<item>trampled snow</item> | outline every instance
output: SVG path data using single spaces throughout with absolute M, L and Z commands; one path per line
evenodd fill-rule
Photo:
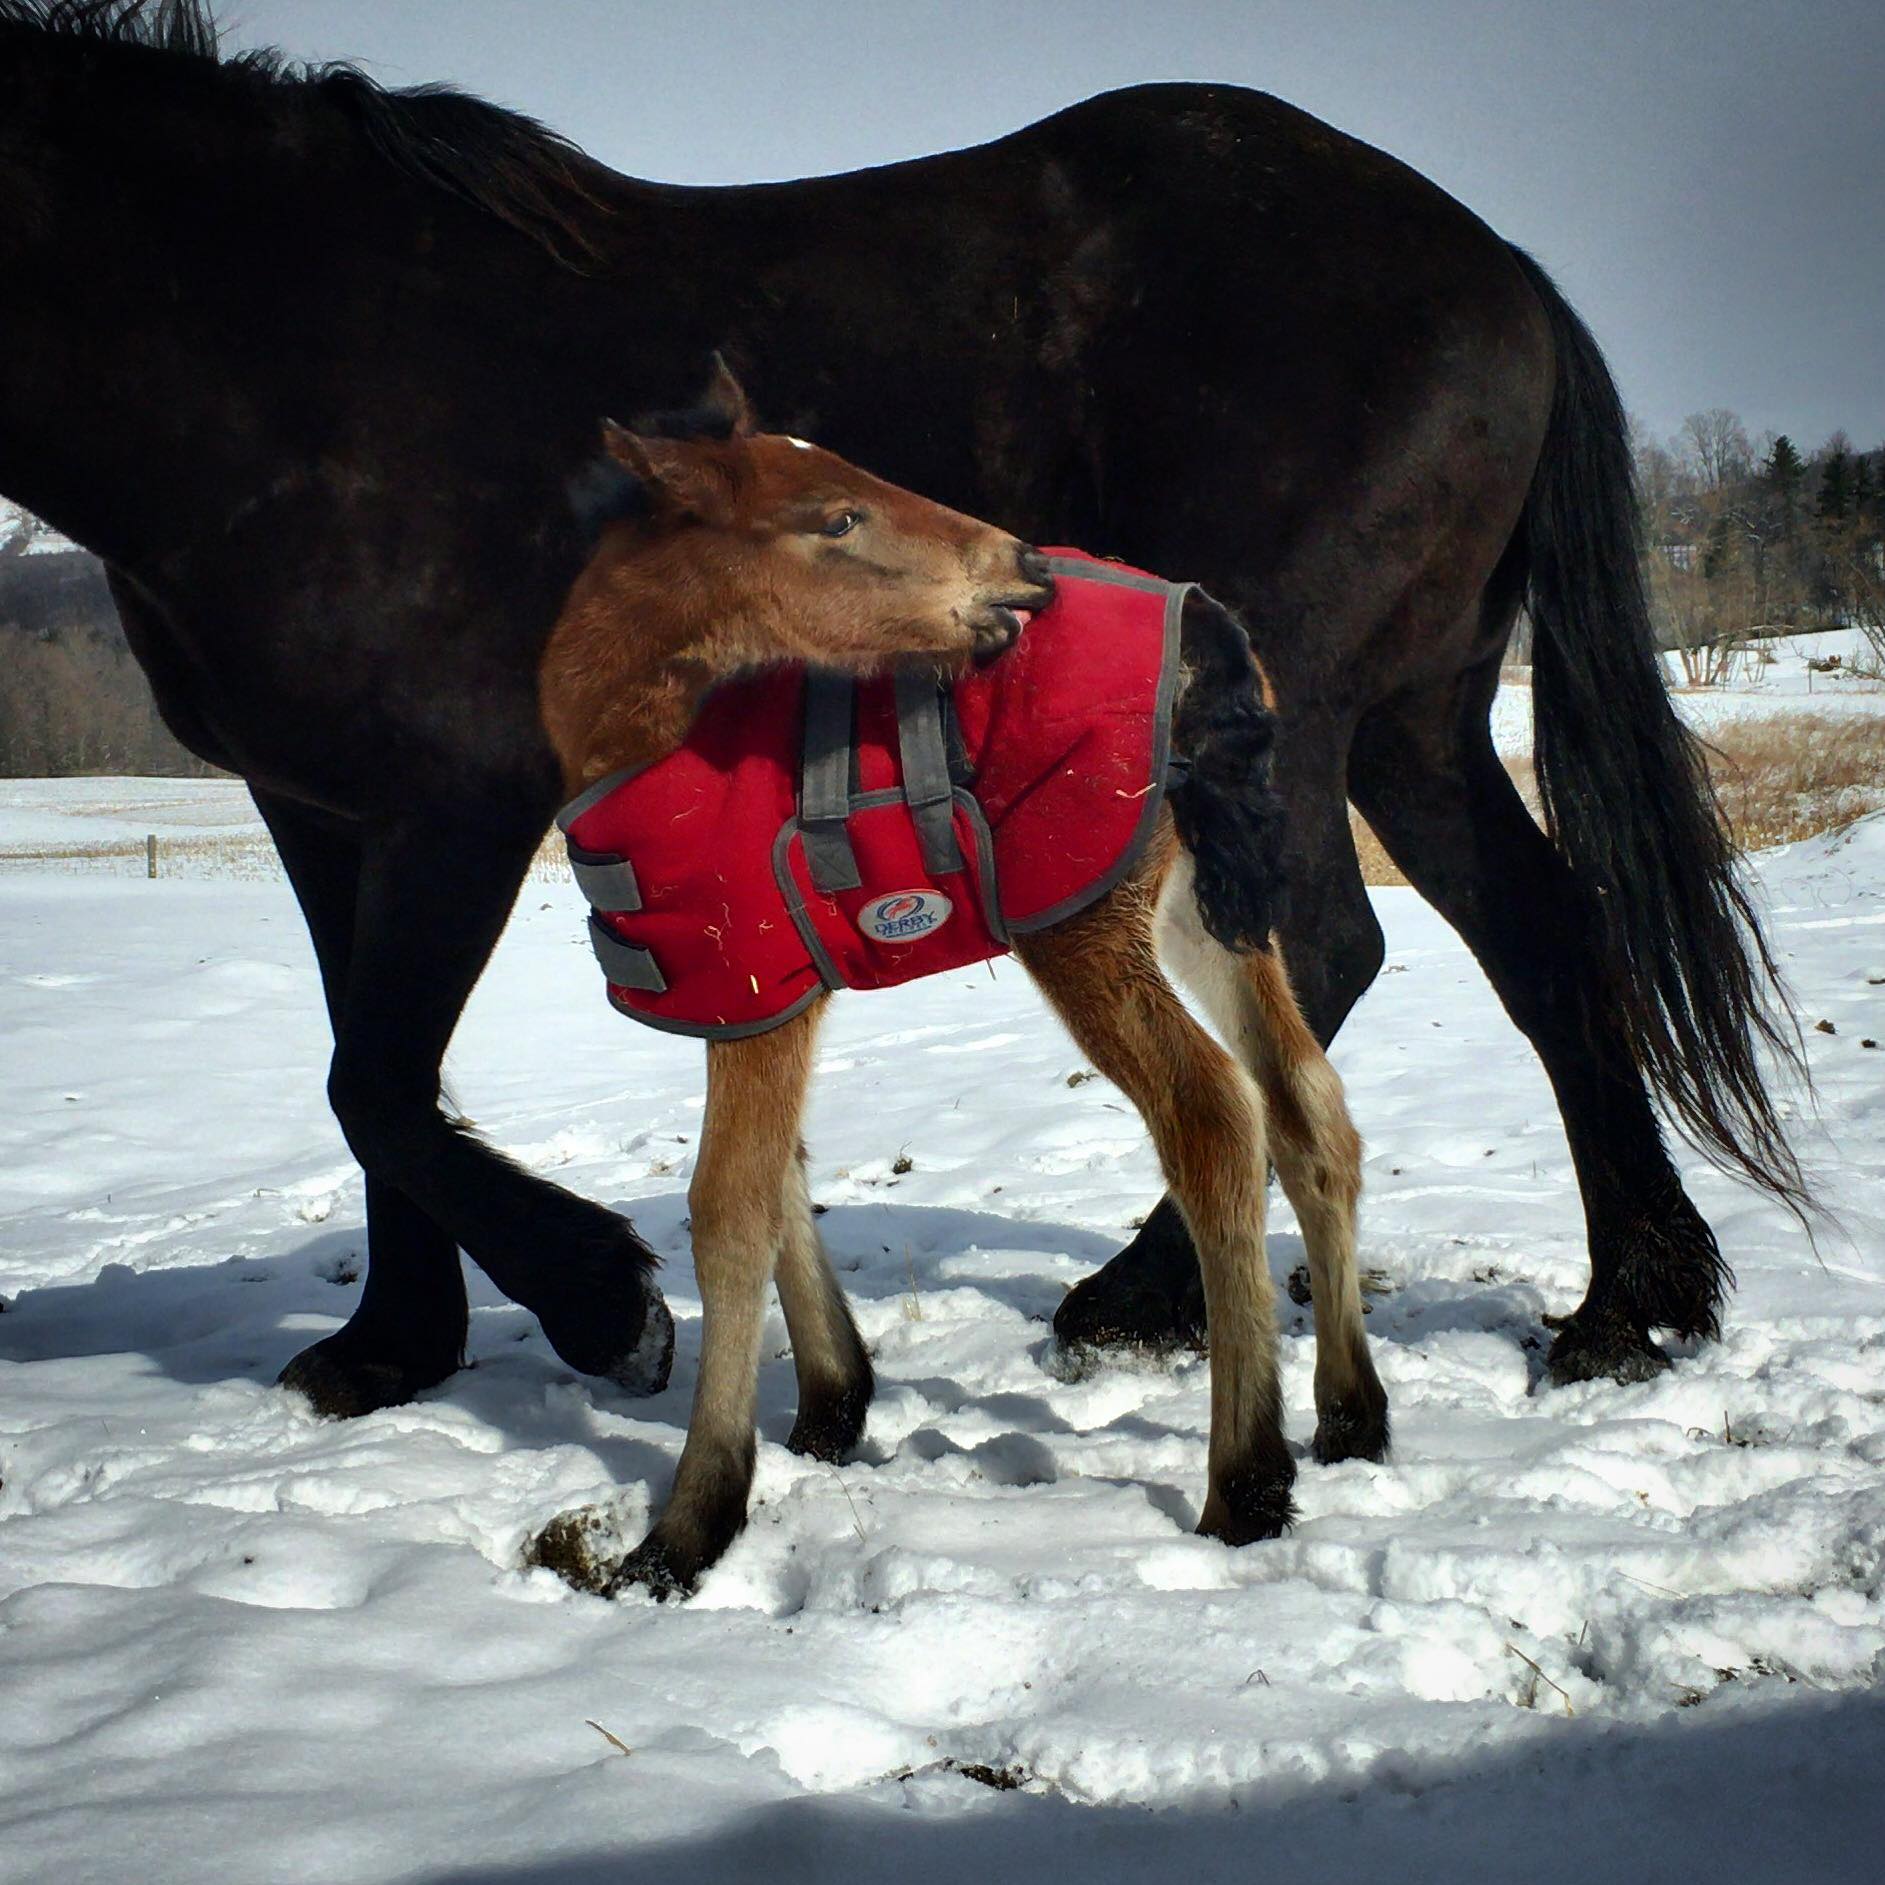
M 1368 1148 L 1362 1259 L 1380 1275 L 1368 1327 L 1396 1418 L 1393 1462 L 1302 1469 L 1295 1534 L 1237 1552 L 1190 1535 L 1203 1487 L 1207 1379 L 1200 1361 L 1056 1377 L 1047 1323 L 1064 1289 L 1118 1247 L 1160 1187 L 1139 1122 L 1056 1029 L 1012 963 L 834 1004 L 810 1138 L 823 1231 L 857 1304 L 882 1385 L 860 1462 L 833 1470 L 785 1452 L 794 1394 L 781 1317 L 770 1320 L 753 1523 L 688 1606 L 584 1598 L 519 1562 L 526 1534 L 569 1505 L 615 1496 L 633 1533 L 672 1475 L 700 1333 L 682 1219 L 701 1097 L 699 1050 L 608 1014 L 570 888 L 531 883 L 454 1045 L 454 1099 L 524 1163 L 630 1213 L 662 1252 L 679 1331 L 673 1385 L 647 1402 L 571 1373 L 474 1272 L 471 1368 L 412 1406 L 327 1425 L 271 1384 L 284 1361 L 348 1314 L 362 1266 L 361 1186 L 322 1100 L 326 1031 L 305 933 L 281 883 L 0 871 L 0 1294 L 0 1873 L 18 1881 L 1155 1878 L 1631 1879 L 1878 1879 L 1885 1813 L 1885 1046 L 1885 829 L 1880 819 L 1760 860 L 1758 873 L 1819 1090 L 1801 1138 L 1842 1221 L 1816 1255 L 1785 1215 L 1685 1157 L 1685 1173 L 1741 1276 L 1725 1336 L 1645 1386 L 1541 1387 L 1542 1313 L 1572 1307 L 1586 1275 L 1578 1200 L 1548 1087 L 1460 943 L 1410 891 L 1376 892 L 1391 956 L 1337 1049 Z M 1290 1433 L 1311 1431 L 1308 1315 L 1285 1303 Z M 163 781 L 98 791 L 138 831 L 200 794 Z M 1280 1279 L 1302 1252 L 1279 1196 L 1271 1252 Z

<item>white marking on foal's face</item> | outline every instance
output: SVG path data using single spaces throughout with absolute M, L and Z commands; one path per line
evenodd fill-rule
M 814 448 L 809 441 L 790 435 L 786 435 L 788 443 L 797 449 L 810 450 Z

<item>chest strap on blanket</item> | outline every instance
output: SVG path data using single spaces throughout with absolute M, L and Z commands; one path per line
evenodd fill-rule
M 853 729 L 853 683 L 850 677 L 813 668 L 806 678 L 800 816 L 804 854 L 814 887 L 825 893 L 858 888 L 862 882 L 846 828 L 850 812 Z
M 933 877 L 963 870 L 963 860 L 953 826 L 953 789 L 944 734 L 942 689 L 934 677 L 904 668 L 894 676 L 903 792 L 921 843 L 925 867 Z

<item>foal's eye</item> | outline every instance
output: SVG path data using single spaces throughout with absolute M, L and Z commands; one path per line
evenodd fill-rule
M 826 521 L 821 528 L 821 534 L 828 538 L 841 538 L 847 535 L 863 521 L 863 514 L 857 510 L 847 509 L 836 514 Z

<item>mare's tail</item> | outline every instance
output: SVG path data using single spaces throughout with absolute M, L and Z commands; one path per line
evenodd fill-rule
M 1594 339 L 1540 267 L 1516 249 L 1518 263 L 1548 312 L 1559 371 L 1544 447 L 1519 526 L 1534 634 L 1535 767 L 1550 837 L 1577 875 L 1595 892 L 1597 939 L 1605 961 L 1607 988 L 1635 1074 L 1647 1081 L 1702 1152 L 1802 1213 L 1807 1203 L 1802 1174 L 1762 1075 L 1761 1048 L 1797 1066 L 1796 1037 L 1777 998 L 1776 969 L 1738 874 L 1737 854 L 1715 800 L 1698 744 L 1672 711 L 1656 651 L 1641 570 L 1633 471 L 1621 401 Z

